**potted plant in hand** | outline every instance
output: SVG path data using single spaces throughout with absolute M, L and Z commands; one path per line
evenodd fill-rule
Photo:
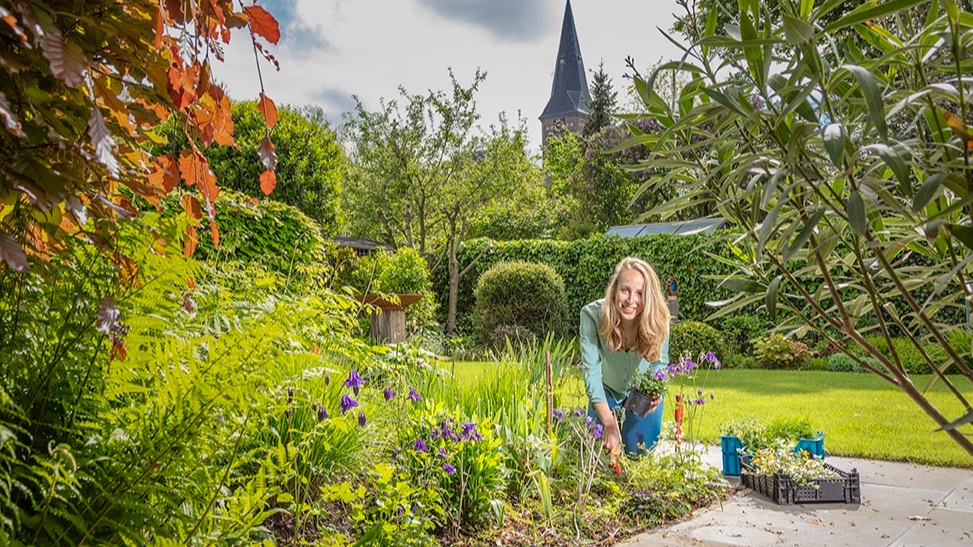
M 648 370 L 638 374 L 634 377 L 631 385 L 630 392 L 623 405 L 623 407 L 640 417 L 644 417 L 649 411 L 654 400 L 660 398 L 665 391 L 667 386 L 665 369 L 661 369 L 653 372 Z

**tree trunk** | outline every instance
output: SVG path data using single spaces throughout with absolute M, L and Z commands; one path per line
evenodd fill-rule
M 454 335 L 455 331 L 458 302 L 458 286 L 461 278 L 456 246 L 449 242 L 448 268 L 449 278 L 448 290 L 449 288 L 448 301 L 447 325 L 446 332 Z

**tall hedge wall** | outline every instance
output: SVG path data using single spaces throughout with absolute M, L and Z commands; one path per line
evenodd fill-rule
M 728 298 L 732 294 L 717 288 L 717 282 L 703 277 L 712 274 L 725 274 L 730 272 L 728 267 L 708 257 L 706 253 L 726 255 L 728 250 L 708 244 L 709 235 L 690 236 L 663 234 L 634 238 L 602 235 L 588 239 L 571 241 L 525 240 L 496 242 L 488 239 L 476 239 L 465 242 L 460 246 L 459 261 L 465 266 L 489 244 L 493 247 L 484 254 L 460 283 L 458 306 L 458 324 L 465 332 L 471 325 L 475 286 L 480 275 L 496 262 L 517 260 L 546 263 L 553 267 L 564 279 L 570 314 L 576 312 L 585 304 L 603 296 L 605 287 L 616 263 L 626 256 L 636 256 L 645 259 L 655 267 L 664 285 L 670 275 L 675 276 L 679 284 L 679 319 L 702 320 L 714 311 L 704 302 Z M 439 298 L 441 314 L 447 309 L 448 279 L 445 266 L 432 272 L 435 292 Z M 576 332 L 578 324 L 574 321 L 571 332 Z

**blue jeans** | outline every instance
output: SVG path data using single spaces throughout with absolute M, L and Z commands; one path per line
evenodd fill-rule
M 664 397 L 654 411 L 641 418 L 626 409 L 621 431 L 621 437 L 626 453 L 631 456 L 638 456 L 646 454 L 649 449 L 653 448 L 657 441 L 661 431 L 663 414 Z M 622 405 L 606 390 L 607 401 L 610 409 L 615 410 Z M 593 406 L 589 401 L 588 415 L 601 424 Z M 644 445 L 644 450 L 639 448 L 639 444 Z

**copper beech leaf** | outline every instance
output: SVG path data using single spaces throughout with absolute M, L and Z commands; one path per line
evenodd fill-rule
M 278 116 L 277 108 L 273 100 L 268 97 L 261 91 L 258 107 L 263 114 L 268 128 L 271 129 L 276 125 Z
M 276 187 L 277 180 L 276 175 L 274 172 L 268 169 L 261 174 L 259 178 L 260 187 L 265 195 L 270 195 Z
M 95 149 L 95 158 L 107 168 L 112 177 L 117 178 L 119 175 L 119 164 L 114 154 L 115 142 L 108 129 L 99 108 L 94 107 L 88 121 L 90 140 Z
M 274 145 L 266 135 L 260 142 L 258 146 L 258 155 L 262 164 L 265 168 L 265 169 L 273 171 L 276 167 L 277 161 Z
M 189 194 L 184 194 L 181 199 L 182 206 L 191 222 L 194 227 L 200 225 L 202 218 L 202 208 L 197 198 Z
M 191 149 L 186 149 L 181 152 L 179 160 L 179 171 L 182 178 L 188 186 L 192 186 L 196 185 L 200 178 L 200 172 L 202 168 L 202 159 Z
M 175 162 L 171 156 L 161 156 L 157 158 L 155 169 L 148 176 L 150 184 L 160 188 L 167 194 L 173 190 L 178 183 L 179 179 L 179 172 Z
M 56 29 L 47 29 L 39 42 L 42 53 L 48 61 L 53 75 L 72 87 L 80 85 L 84 80 L 86 58 L 80 47 L 71 42 L 67 42 L 61 32 Z
M 253 33 L 266 39 L 271 43 L 276 45 L 280 38 L 279 24 L 275 18 L 261 6 L 246 6 L 244 10 L 250 23 L 250 27 Z
M 21 247 L 13 237 L 9 235 L 0 233 L 0 258 L 13 270 L 21 273 L 26 272 L 29 268 L 28 257 Z
M 211 220 L 209 224 L 214 247 L 219 247 L 220 241 L 220 233 L 218 228 L 216 222 Z
M 186 229 L 186 238 L 184 242 L 184 255 L 188 257 L 192 256 L 195 252 L 198 245 L 198 233 L 194 227 L 191 226 Z

